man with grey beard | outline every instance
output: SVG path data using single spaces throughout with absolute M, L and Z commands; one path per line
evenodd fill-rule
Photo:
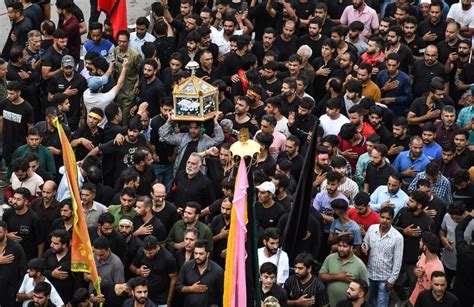
M 174 194 L 172 199 L 174 199 L 173 203 L 178 207 L 178 212 L 181 212 L 187 202 L 193 201 L 199 203 L 202 207 L 206 207 L 212 203 L 216 198 L 210 179 L 201 173 L 200 170 L 203 163 L 203 160 L 200 154 L 193 152 L 187 160 L 185 170 L 181 170 L 176 174 L 175 185 L 173 186 L 171 194 Z

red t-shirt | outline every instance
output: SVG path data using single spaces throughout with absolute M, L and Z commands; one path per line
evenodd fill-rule
M 368 137 L 368 136 L 376 133 L 372 126 L 369 124 L 365 122 L 364 122 L 363 126 L 362 131 L 360 131 L 364 137 Z
M 348 212 L 349 217 L 359 225 L 363 225 L 365 231 L 367 231 L 370 226 L 375 224 L 379 224 L 380 218 L 379 219 L 379 214 L 373 210 L 372 209 L 369 215 L 364 217 L 357 214 L 357 210 L 354 208 L 350 208 Z
M 340 151 L 345 151 L 350 149 L 354 152 L 358 154 L 358 157 L 354 159 L 350 159 L 346 158 L 350 164 L 351 165 L 352 173 L 355 174 L 356 166 L 359 155 L 360 156 L 366 152 L 367 147 L 366 143 L 366 139 L 364 136 L 363 138 L 359 143 L 354 146 L 349 142 L 344 140 L 339 136 L 338 137 L 340 143 L 339 146 Z

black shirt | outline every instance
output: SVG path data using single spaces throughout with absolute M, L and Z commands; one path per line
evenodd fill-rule
M 181 170 L 176 174 L 175 181 L 175 186 L 173 187 L 174 197 L 174 204 L 179 208 L 184 208 L 186 203 L 193 201 L 200 203 L 202 207 L 207 207 L 211 202 L 215 200 L 215 197 L 211 182 L 207 177 L 200 172 L 194 177 L 190 179 L 189 178 L 185 170 Z
M 141 134 L 139 134 L 136 143 L 129 143 L 126 137 L 122 145 L 114 144 L 114 139 L 104 144 L 100 144 L 99 147 L 100 151 L 104 154 L 114 154 L 115 158 L 115 178 L 118 178 L 124 169 L 133 164 L 133 159 L 135 151 L 140 147 L 145 146 L 146 142 L 145 137 Z
M 125 257 L 126 246 L 125 239 L 118 231 L 114 229 L 111 234 L 106 236 L 102 234 L 101 236 L 105 237 L 109 242 L 111 251 L 116 255 L 119 257 L 122 262 L 124 261 Z M 94 242 L 95 239 L 99 237 L 98 231 L 98 226 L 88 227 L 89 238 L 90 237 L 90 242 Z
M 388 178 L 393 174 L 398 172 L 393 166 L 386 162 L 384 166 L 380 168 L 377 167 L 371 163 L 367 165 L 365 181 L 369 187 L 369 194 L 373 193 L 377 187 L 387 184 Z
M 466 148 L 460 153 L 462 154 L 456 154 L 454 158 L 454 159 L 458 164 L 461 168 L 465 169 L 469 169 L 470 167 L 474 165 L 474 151 L 471 151 L 467 148 Z
M 81 112 L 81 106 L 83 98 L 83 94 L 87 87 L 87 83 L 84 77 L 78 73 L 73 73 L 73 76 L 71 80 L 66 79 L 63 73 L 58 73 L 50 79 L 48 86 L 48 92 L 52 94 L 62 93 L 69 87 L 78 90 L 77 94 L 68 97 L 70 104 L 70 110 L 66 114 L 68 118 L 69 125 L 73 131 L 77 129 L 79 123 Z
M 467 187 L 463 189 L 455 189 L 454 193 L 453 194 L 453 200 L 456 201 L 463 201 L 465 205 L 466 210 L 469 212 L 473 210 L 474 208 L 474 182 L 470 181 Z
M 180 170 L 185 170 L 186 168 L 187 161 L 191 154 L 195 152 L 197 152 L 197 148 L 199 141 L 200 140 L 194 140 L 185 145 L 186 147 L 185 149 L 178 168 L 178 172 Z
M 221 252 L 227 248 L 227 237 L 213 242 L 213 253 L 212 257 L 215 262 L 221 266 L 221 268 L 225 269 L 225 258 L 221 258 Z M 230 224 L 226 224 L 226 222 L 221 214 L 214 217 L 211 222 L 210 226 L 213 236 L 218 235 L 221 231 L 223 229 L 229 230 Z
M 263 60 L 266 53 L 267 52 L 270 50 L 276 53 L 277 54 L 279 54 L 279 49 L 274 45 L 271 46 L 269 50 L 265 51 L 263 44 L 263 41 L 256 41 L 253 46 L 252 48 L 252 52 L 256 57 L 257 55 L 258 64 L 259 66 L 263 65 Z
M 428 92 L 429 92 L 429 85 L 434 77 L 441 77 L 447 81 L 444 71 L 444 65 L 438 62 L 431 66 L 427 66 L 424 60 L 418 60 L 413 64 L 412 71 L 412 75 L 414 76 L 413 83 L 413 91 L 414 97 L 419 97 Z
M 430 32 L 436 34 L 437 36 L 435 40 L 428 43 L 435 45 L 445 39 L 445 36 L 446 22 L 441 20 L 436 24 L 433 24 L 430 20 L 426 20 L 421 22 L 420 22 L 417 28 L 417 32 L 420 37 L 423 37 L 426 33 Z
M 71 255 L 70 251 L 64 256 L 58 260 L 57 256 L 53 249 L 48 249 L 45 253 L 43 257 L 45 264 L 46 269 L 44 274 L 52 284 L 57 291 L 63 301 L 66 302 L 70 301 L 72 298 L 75 290 L 75 286 L 77 282 L 77 278 L 76 274 L 83 274 L 81 273 L 73 273 L 71 270 Z M 69 276 L 65 279 L 58 279 L 52 276 L 52 271 L 61 266 L 61 271 L 67 272 Z
M 53 198 L 52 202 L 48 208 L 45 208 L 43 201 L 43 197 L 39 197 L 32 201 L 30 208 L 38 215 L 41 220 L 41 222 L 44 227 L 44 232 L 46 236 L 50 236 L 49 235 L 51 231 L 51 226 L 54 220 L 61 217 L 59 207 L 59 202 Z
M 151 225 L 153 228 L 151 235 L 155 236 L 158 240 L 161 243 L 166 241 L 167 236 L 167 232 L 165 227 L 163 223 L 155 216 L 154 216 L 146 223 L 144 223 L 142 218 L 138 216 L 135 216 L 132 221 L 133 221 L 134 229 L 136 230 L 141 227 L 141 226 L 146 225 L 146 226 Z M 140 236 L 136 236 L 142 240 L 148 235 L 142 235 Z
M 22 281 L 27 268 L 27 259 L 24 251 L 22 247 L 18 242 L 11 240 L 7 239 L 7 243 L 4 251 L 4 255 L 12 255 L 15 257 L 11 263 L 7 264 L 0 265 L 0 289 L 2 289 L 2 295 L 0 295 L 0 306 L 17 306 L 15 301 L 18 290 Z
M 268 154 L 265 160 L 260 162 L 256 162 L 254 171 L 259 170 L 263 170 L 267 176 L 271 177 L 272 176 L 275 174 L 276 167 L 276 163 L 275 161 L 270 154 Z
M 149 293 L 149 298 L 155 303 L 161 305 L 166 304 L 170 285 L 170 279 L 169 275 L 177 273 L 177 267 L 175 259 L 169 251 L 161 247 L 154 257 L 150 258 L 144 255 L 143 249 L 140 250 L 133 261 L 133 265 L 138 268 L 144 265 L 150 270 L 150 275 L 147 277 Z
M 164 83 L 158 78 L 157 78 L 149 84 L 147 83 L 147 79 L 143 78 L 142 79 L 139 84 L 140 90 L 138 97 L 139 97 L 141 102 L 148 101 L 148 109 L 147 109 L 150 114 L 150 118 L 154 117 L 160 113 L 161 100 L 166 97 L 166 93 Z
M 436 300 L 433 295 L 431 289 L 429 289 L 421 292 L 418 296 L 416 302 L 414 306 L 417 307 L 434 307 L 438 306 L 447 307 L 460 307 L 461 305 L 457 297 L 453 294 L 447 291 L 445 293 L 441 300 Z
M 80 127 L 74 132 L 72 136 L 72 140 L 78 139 L 80 138 L 84 138 L 92 142 L 95 148 L 104 142 L 104 135 L 103 128 L 97 127 L 97 132 L 92 132 L 89 127 L 86 125 Z M 77 161 L 81 161 L 86 157 L 90 150 L 81 144 L 78 144 L 75 149 L 76 159 Z
M 284 151 L 279 154 L 277 158 L 277 162 L 283 159 L 289 159 L 292 164 L 293 168 L 292 169 L 291 174 L 293 178 L 297 178 L 299 179 L 303 165 L 304 161 L 303 157 L 299 154 L 294 157 L 291 159 L 288 157 L 286 151 Z
M 43 15 L 41 7 L 37 4 L 33 3 L 31 6 L 24 8 L 23 12 L 24 16 L 28 18 L 29 19 L 31 23 L 32 29 L 36 30 L 40 30 L 40 26 L 42 21 L 43 21 Z
M 437 45 L 438 51 L 438 59 L 441 63 L 445 63 L 447 61 L 449 54 L 453 52 L 457 52 L 460 41 L 459 38 L 456 43 L 452 46 L 448 44 L 446 40 L 444 40 L 440 41 Z
M 336 305 L 336 307 L 353 307 L 353 302 L 348 299 L 346 299 L 339 301 Z M 367 302 L 363 302 L 363 304 L 359 306 L 362 307 L 369 307 L 369 304 Z
M 243 123 L 238 123 L 235 118 L 235 114 L 231 114 L 227 116 L 224 118 L 230 119 L 233 123 L 233 132 L 236 136 L 240 130 L 240 129 L 245 128 L 247 128 L 251 137 L 253 137 L 258 130 L 258 128 L 256 125 L 252 124 L 251 119 L 249 114 L 249 120 Z
M 423 56 L 425 47 L 426 47 L 426 43 L 417 35 L 415 33 L 415 37 L 412 41 L 408 42 L 406 40 L 404 36 L 402 39 L 402 43 L 406 45 L 411 51 L 413 55 L 414 56 L 419 57 Z
M 279 95 L 281 92 L 282 82 L 278 79 L 275 80 L 275 81 L 271 83 L 267 83 L 264 79 L 261 83 L 262 89 L 264 89 L 270 97 Z
M 260 290 L 260 294 L 262 303 L 267 297 L 268 297 L 272 296 L 278 300 L 279 304 L 279 306 L 284 307 L 288 306 L 287 305 L 287 301 L 288 301 L 286 292 L 278 285 L 275 283 L 269 291 L 265 293 L 261 288 Z
M 304 144 L 306 141 L 309 133 L 313 128 L 318 119 L 314 114 L 310 113 L 309 114 L 305 116 L 301 116 L 296 111 L 295 116 L 295 122 L 292 127 L 288 126 L 289 131 L 292 135 L 296 135 L 300 140 L 300 144 Z
M 153 183 L 157 180 L 153 167 L 149 165 L 145 165 L 145 167 L 144 171 L 141 171 L 137 169 L 137 168 L 133 166 L 133 169 L 137 171 L 139 175 L 140 179 L 139 185 L 136 191 L 137 196 L 148 196 L 151 192 L 152 187 Z
M 437 102 L 433 100 L 433 105 L 431 109 L 428 108 L 427 101 L 427 96 L 423 96 L 415 99 L 410 107 L 410 112 L 412 112 L 417 116 L 415 117 L 420 117 L 426 114 L 430 110 L 437 110 L 442 111 L 444 105 L 441 101 Z M 410 125 L 410 134 L 415 135 L 421 135 L 422 131 L 421 127 L 417 124 L 413 125 Z M 441 117 L 437 117 L 437 118 L 429 120 L 424 121 L 423 123 L 430 121 L 433 122 Z
M 216 305 L 220 305 L 222 300 L 224 275 L 222 268 L 212 260 L 208 260 L 208 265 L 204 272 L 201 274 L 194 259 L 185 263 L 180 269 L 176 286 L 177 291 L 181 293 L 184 298 L 184 306 L 191 307 L 199 307 Z M 208 287 L 208 291 L 201 293 L 182 293 L 182 288 L 185 286 L 190 286 L 196 283 L 198 281 L 201 285 L 205 285 Z
M 268 208 L 264 208 L 263 205 L 257 202 L 255 206 L 255 213 L 256 219 L 260 228 L 264 230 L 270 227 L 276 227 L 279 219 L 282 215 L 286 213 L 285 208 L 279 203 L 275 201 L 273 205 Z
M 305 284 L 302 284 L 302 282 L 296 278 L 296 275 L 292 275 L 285 281 L 284 288 L 286 291 L 289 300 L 296 300 L 305 295 L 309 298 L 315 296 L 315 304 L 311 305 L 313 307 L 321 307 L 329 304 L 329 300 L 326 288 L 325 286 L 319 278 L 313 275 L 311 279 Z
M 29 124 L 33 125 L 34 121 L 34 116 L 33 109 L 29 102 L 24 101 L 20 104 L 13 104 L 8 98 L 0 102 L 0 115 L 3 119 L 3 140 L 4 144 L 14 148 L 15 149 L 25 143 Z
M 323 35 L 319 34 L 319 39 L 317 40 L 312 39 L 310 35 L 308 34 L 299 37 L 297 42 L 298 46 L 299 47 L 303 45 L 308 45 L 312 50 L 313 51 L 311 56 L 308 60 L 311 64 L 315 58 L 321 57 L 321 51 L 322 45 L 324 41 L 327 37 Z M 316 66 L 315 69 L 316 71 Z
M 129 241 L 126 241 L 126 248 L 124 253 L 125 255 L 125 260 L 123 261 L 124 267 L 125 280 L 129 280 L 131 278 L 136 276 L 130 271 L 130 266 L 135 258 L 138 252 L 143 246 L 143 241 L 132 235 Z
M 320 76 L 316 75 L 313 84 L 313 97 L 316 101 L 320 101 L 326 92 L 326 88 L 325 87 L 327 82 L 332 76 L 335 71 L 340 68 L 339 64 L 332 58 L 326 63 L 322 57 L 318 57 L 313 61 L 311 63 L 315 70 L 316 71 L 323 67 L 324 68 L 329 68 L 332 72 L 327 76 Z
M 420 227 L 421 232 L 428 231 L 434 233 L 434 221 L 426 213 L 422 212 L 420 215 L 416 216 L 406 207 L 402 208 L 394 219 L 394 223 L 393 224 L 397 229 L 403 236 L 404 240 L 403 263 L 412 265 L 416 263 L 420 254 L 420 250 L 419 243 L 421 236 L 408 236 L 403 233 L 403 229 L 411 225 L 415 227 Z
M 19 242 L 25 252 L 27 259 L 30 260 L 38 256 L 38 245 L 44 243 L 44 230 L 39 217 L 34 211 L 28 209 L 26 213 L 22 215 L 17 215 L 14 208 L 9 208 L 3 215 L 3 220 L 7 223 L 9 233 L 16 232 L 16 235 L 23 239 Z
M 436 210 L 436 214 L 433 218 L 434 222 L 433 229 L 434 227 L 433 233 L 438 234 L 443 219 L 447 211 L 448 205 L 445 201 L 437 196 L 433 196 L 433 199 L 430 200 L 427 206 L 427 209 L 432 210 Z
M 175 205 L 165 200 L 165 204 L 161 211 L 157 212 L 158 211 L 153 211 L 153 214 L 162 222 L 166 229 L 168 233 L 179 218 L 177 211 L 177 209 Z
M 288 41 L 284 41 L 281 37 L 281 35 L 278 35 L 274 43 L 275 46 L 280 52 L 278 60 L 281 61 L 287 61 L 289 57 L 290 56 L 296 53 L 298 48 L 298 40 L 296 36 L 290 37 L 292 38 Z
M 158 165 L 170 165 L 169 157 L 173 155 L 174 150 L 174 146 L 168 144 L 168 143 L 160 141 L 159 129 L 166 123 L 167 119 L 163 118 L 160 114 L 151 119 L 150 125 L 151 129 L 150 135 L 151 135 L 150 139 L 150 143 L 155 147 L 155 151 L 159 159 Z
M 12 22 L 12 26 L 10 32 L 8 33 L 7 40 L 4 46 L 2 53 L 2 58 L 7 61 L 10 59 L 10 51 L 12 47 L 19 46 L 23 48 L 25 47 L 28 38 L 28 34 L 33 28 L 31 21 L 25 16 L 21 21 L 17 22 Z M 14 43 L 11 39 L 11 34 L 15 34 L 16 40 Z

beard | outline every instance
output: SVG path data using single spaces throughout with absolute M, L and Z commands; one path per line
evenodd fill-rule
M 372 55 L 374 55 L 376 52 L 376 50 L 367 50 L 367 54 Z
M 296 278 L 299 280 L 303 280 L 310 274 L 308 273 L 307 273 L 303 275 L 297 274 L 295 274 Z
M 134 298 L 137 302 L 141 304 L 145 304 L 147 300 L 147 298 L 145 297 L 139 297 L 141 298 L 134 297 Z
M 465 57 L 469 55 L 469 53 L 463 52 L 459 52 L 458 50 L 458 56 L 461 57 Z

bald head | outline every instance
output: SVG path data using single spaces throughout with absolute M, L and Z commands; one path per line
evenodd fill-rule
M 51 203 L 54 199 L 56 195 L 57 186 L 55 182 L 50 180 L 48 180 L 43 184 L 42 191 L 42 196 L 44 204 L 51 204 Z
M 163 184 L 159 183 L 157 183 L 152 186 L 151 196 L 153 201 L 153 205 L 156 207 L 160 207 L 164 205 L 165 204 L 166 192 L 166 188 Z

